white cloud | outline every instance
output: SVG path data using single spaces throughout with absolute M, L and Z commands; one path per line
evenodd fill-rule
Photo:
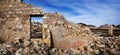
M 103 0 L 106 2 L 98 2 L 102 0 L 73 0 L 75 1 L 71 0 L 66 0 L 68 1 L 64 0 L 49 0 L 51 1 L 44 0 L 47 2 L 51 5 L 58 7 L 62 7 L 62 6 L 71 8 L 72 10 L 73 8 L 73 11 L 67 12 L 52 8 L 53 7 L 44 7 L 44 5 L 42 9 L 47 12 L 59 12 L 65 16 L 65 18 L 68 18 L 66 19 L 76 23 L 83 22 L 83 23 L 96 25 L 98 26 L 104 24 L 120 24 L 119 21 L 120 23 L 120 4 L 119 0 Z M 73 15 L 74 12 L 76 12 L 80 15 L 75 16 L 77 15 Z
M 81 6 L 80 8 L 81 4 L 80 5 L 79 7 L 79 3 L 77 6 L 75 4 L 73 5 L 66 4 L 68 5 L 64 4 L 66 5 L 62 4 L 63 5 L 69 7 L 70 7 L 76 11 L 77 12 L 83 14 L 79 16 L 72 16 L 72 15 L 65 12 L 60 12 L 63 13 L 65 15 L 68 20 L 78 23 L 79 22 L 83 22 L 89 24 L 97 25 L 98 27 L 98 25 L 109 24 L 116 24 L 116 22 L 119 22 L 120 18 L 119 20 L 120 16 L 120 12 L 119 14 L 120 11 L 116 10 L 116 7 L 112 6 L 115 4 L 110 4 L 108 5 L 104 3 L 99 3 L 95 0 L 93 1 L 89 1 L 85 0 L 87 1 L 83 4 L 87 9 L 81 8 Z M 94 3 L 87 3 L 89 2 L 96 2 Z M 90 10 L 87 10 L 88 9 Z

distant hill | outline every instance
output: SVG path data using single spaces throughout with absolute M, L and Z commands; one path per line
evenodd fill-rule
M 84 23 L 78 23 L 78 25 L 83 26 L 85 26 L 89 28 L 96 28 L 96 26 L 92 25 L 88 25 Z

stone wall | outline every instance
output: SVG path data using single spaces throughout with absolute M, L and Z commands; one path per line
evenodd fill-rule
M 65 49 L 70 48 L 74 48 L 79 46 L 83 46 L 89 43 L 93 40 L 92 37 L 93 39 L 93 34 L 90 30 L 89 28 L 85 27 L 78 26 L 78 25 L 68 21 L 61 15 L 57 13 L 53 14 L 52 13 L 48 13 L 44 15 L 45 19 L 44 17 L 44 24 L 42 24 L 48 27 L 46 28 L 49 28 L 51 32 L 52 36 L 51 35 L 52 38 L 53 46 L 57 48 L 64 48 Z
M 14 41 L 14 39 L 18 38 L 22 38 L 29 39 L 30 37 L 30 15 L 41 15 L 39 16 L 43 15 L 43 26 L 42 24 L 43 31 L 42 29 L 43 33 L 43 41 L 49 45 L 50 47 L 50 45 L 57 48 L 61 48 L 65 49 L 70 48 L 74 48 L 80 46 L 82 46 L 90 44 L 93 39 L 93 34 L 87 27 L 83 27 L 79 26 L 78 25 L 68 21 L 61 15 L 57 13 L 43 13 L 40 8 L 33 7 L 32 5 L 27 5 L 29 4 L 22 3 L 22 1 L 18 0 L 0 0 L 0 14 L 1 12 L 0 17 L 0 37 L 2 37 L 8 41 L 11 40 L 9 41 Z
M 40 8 L 32 7 L 34 6 L 23 3 L 19 2 L 16 0 L 17 1 L 9 0 L 0 0 L 0 37 L 3 37 L 8 40 L 15 39 L 17 37 L 18 39 L 18 37 L 22 38 L 20 37 L 25 37 L 29 38 L 30 36 L 30 15 L 42 14 L 42 12 Z

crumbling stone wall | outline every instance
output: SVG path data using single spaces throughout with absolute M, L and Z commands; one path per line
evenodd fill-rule
M 83 46 L 89 43 L 94 39 L 92 39 L 93 37 L 93 33 L 86 27 L 78 26 L 78 25 L 68 21 L 61 15 L 57 13 L 53 14 L 51 13 L 47 13 L 49 14 L 45 14 L 44 17 L 45 17 L 44 20 L 44 25 L 48 26 L 46 27 L 50 29 L 52 36 L 53 46 L 57 48 L 64 48 L 65 49 L 70 48 L 74 48 L 79 46 Z
M 34 6 L 23 3 L 20 3 L 23 1 L 19 0 L 0 0 L 0 37 L 4 37 L 5 39 L 10 40 L 15 39 L 17 36 L 17 38 L 20 37 L 24 37 L 29 38 L 30 34 L 30 15 L 42 14 L 42 12 L 40 8 L 32 7 Z
M 49 46 L 53 45 L 51 46 L 58 48 L 63 48 L 65 49 L 70 48 L 74 48 L 79 46 L 83 46 L 82 47 L 87 44 L 88 45 L 93 39 L 92 40 L 93 35 L 91 34 L 93 34 L 87 27 L 83 27 L 79 26 L 78 25 L 68 21 L 61 15 L 57 13 L 43 13 L 41 10 L 41 9 L 34 7 L 31 5 L 26 4 L 21 2 L 21 0 L 0 0 L 0 14 L 1 12 L 0 17 L 0 37 L 4 37 L 7 41 L 8 40 L 14 41 L 15 38 L 20 38 L 24 37 L 25 39 L 29 39 L 30 35 L 30 15 L 43 15 L 43 24 L 42 26 L 43 30 L 42 28 L 43 34 L 43 41 L 49 45 Z

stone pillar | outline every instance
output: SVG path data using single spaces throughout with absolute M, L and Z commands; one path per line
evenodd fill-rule
M 108 33 L 111 37 L 113 34 L 113 26 L 112 25 L 108 25 Z

